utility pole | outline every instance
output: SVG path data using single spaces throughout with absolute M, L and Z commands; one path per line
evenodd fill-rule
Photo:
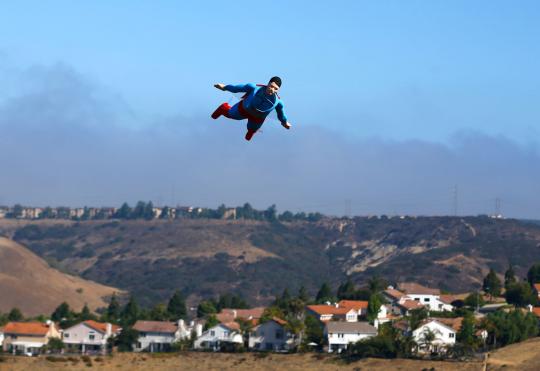
M 458 188 L 457 183 L 454 187 L 453 194 L 453 200 L 454 216 L 457 216 L 458 208 Z

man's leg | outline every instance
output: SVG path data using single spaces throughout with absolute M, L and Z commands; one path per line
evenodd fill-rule
M 246 141 L 250 141 L 254 134 L 259 130 L 262 125 L 264 121 L 265 120 L 260 121 L 256 121 L 249 119 L 247 125 L 247 132 L 245 136 Z
M 228 118 L 236 120 L 241 120 L 246 119 L 239 111 L 238 107 L 240 103 L 238 103 L 231 107 L 228 103 L 224 103 L 218 107 L 211 117 L 214 119 L 216 119 L 222 115 Z

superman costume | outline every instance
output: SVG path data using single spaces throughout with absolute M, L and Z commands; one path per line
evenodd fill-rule
M 265 85 L 257 85 L 249 83 L 244 85 L 226 85 L 223 90 L 235 93 L 243 92 L 245 94 L 240 102 L 231 107 L 228 103 L 221 104 L 211 116 L 215 120 L 222 115 L 228 118 L 236 120 L 242 120 L 247 119 L 247 131 L 245 139 L 249 141 L 252 137 L 260 128 L 269 114 L 275 109 L 279 120 L 284 127 L 287 123 L 287 117 L 284 111 L 284 107 L 283 103 L 277 94 L 267 94 Z

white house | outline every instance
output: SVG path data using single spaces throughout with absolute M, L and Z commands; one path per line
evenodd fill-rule
M 68 352 L 79 352 L 84 354 L 89 353 L 106 353 L 107 349 L 107 343 L 108 339 L 117 335 L 121 329 L 119 326 L 108 323 L 103 323 L 91 320 L 87 320 L 73 326 L 63 331 L 63 341 Z
M 340 352 L 345 349 L 350 343 L 354 343 L 362 339 L 377 335 L 377 329 L 369 324 L 368 322 L 345 322 L 331 321 L 326 323 L 324 334 L 328 341 L 328 352 Z
M 31 354 L 38 354 L 41 352 L 41 348 L 47 344 L 51 338 L 56 338 L 60 339 L 61 336 L 59 330 L 53 322 L 47 321 L 46 323 L 38 322 L 10 322 L 5 325 L 3 329 L 4 338 L 2 346 L 4 352 Z
M 3 347 L 4 334 L 4 330 L 3 327 L 0 327 L 0 349 L 4 348 Z
M 158 352 L 169 351 L 173 343 L 190 337 L 193 331 L 198 338 L 202 335 L 202 325 L 192 321 L 189 326 L 185 324 L 184 320 L 180 320 L 175 323 L 174 322 L 156 321 L 139 321 L 134 324 L 133 329 L 139 332 L 139 336 L 137 341 L 133 346 L 133 350 L 136 352 L 144 351 L 153 352 Z
M 356 309 L 348 307 L 340 307 L 339 308 L 337 304 L 333 305 L 308 305 L 306 308 L 309 313 L 317 318 L 319 321 L 324 322 L 334 320 L 344 320 L 348 322 L 357 322 L 358 320 L 359 313 Z
M 194 341 L 194 349 L 204 349 L 218 351 L 222 345 L 232 343 L 243 344 L 243 338 L 239 331 L 240 328 L 238 323 L 234 322 L 227 323 L 221 323 L 213 327 L 202 333 L 203 334 Z
M 412 336 L 416 343 L 419 344 L 419 352 L 429 353 L 430 352 L 440 352 L 445 351 L 447 347 L 454 345 L 456 340 L 456 330 L 453 328 L 433 319 L 428 319 L 421 324 L 417 329 L 412 332 Z M 427 338 L 431 335 L 433 335 L 433 340 L 427 342 Z
M 293 336 L 285 327 L 286 323 L 287 322 L 278 318 L 274 318 L 271 320 L 263 323 L 255 327 L 249 337 L 249 348 L 256 350 L 266 350 L 275 351 L 288 350 L 293 347 Z
M 404 307 L 398 308 L 399 304 L 403 304 L 407 301 L 415 301 L 420 304 L 421 304 L 431 311 L 452 311 L 453 307 L 451 304 L 452 296 L 448 295 L 441 295 L 440 290 L 425 287 L 415 283 L 403 283 L 399 285 L 400 290 L 397 290 L 390 286 L 383 292 L 383 296 L 393 305 L 394 310 L 399 309 L 403 312 L 402 308 L 407 310 L 414 309 L 412 305 L 407 305 Z

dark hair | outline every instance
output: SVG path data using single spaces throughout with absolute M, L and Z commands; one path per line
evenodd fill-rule
M 269 84 L 273 83 L 271 82 L 277 83 L 275 84 L 279 86 L 277 87 L 281 87 L 282 82 L 280 77 L 276 76 L 275 76 L 270 79 Z

